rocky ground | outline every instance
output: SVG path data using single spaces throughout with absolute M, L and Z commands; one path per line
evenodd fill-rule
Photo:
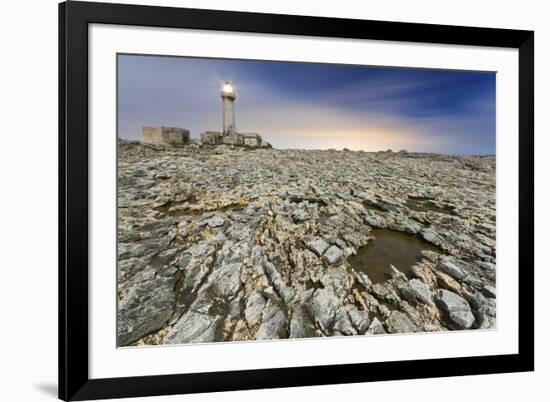
M 119 141 L 118 188 L 118 342 L 119 346 L 346 335 L 396 333 L 496 328 L 495 258 L 495 157 L 461 157 L 415 153 L 289 150 L 189 146 L 178 148 Z M 369 234 L 373 228 L 385 228 L 413 234 L 436 246 L 440 252 L 426 250 L 407 276 L 392 267 L 386 281 L 373 284 L 367 274 L 354 269 L 347 259 L 373 239 Z

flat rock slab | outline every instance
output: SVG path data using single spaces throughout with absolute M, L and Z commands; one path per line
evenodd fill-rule
M 308 248 L 312 251 L 318 256 L 322 256 L 329 246 L 329 244 L 325 241 L 321 239 L 317 239 L 319 240 L 314 240 L 307 243 L 306 244 Z
M 341 249 L 337 246 L 333 245 L 328 248 L 324 254 L 324 256 L 328 262 L 332 264 L 336 263 L 342 259 L 344 255 Z
M 469 303 L 462 297 L 450 291 L 441 288 L 437 293 L 437 301 L 444 311 L 448 313 L 450 320 L 455 324 L 458 329 L 467 329 L 471 327 L 475 321 L 475 318 L 471 310 Z
M 389 332 L 394 333 L 409 333 L 416 332 L 417 328 L 407 315 L 401 312 L 397 311 L 392 311 L 389 318 L 386 321 L 386 326 Z

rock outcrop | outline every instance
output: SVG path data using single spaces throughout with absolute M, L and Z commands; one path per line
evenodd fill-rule
M 496 327 L 495 157 L 466 157 L 411 153 L 258 149 L 248 150 L 221 145 L 216 147 L 186 146 L 182 148 L 120 141 L 118 172 L 118 345 L 168 344 L 353 335 L 369 335 L 488 328 Z M 373 284 L 367 273 L 354 270 L 347 259 L 371 241 L 372 228 L 389 229 L 415 235 L 436 246 L 438 251 L 425 251 L 407 275 L 391 267 L 386 281 Z

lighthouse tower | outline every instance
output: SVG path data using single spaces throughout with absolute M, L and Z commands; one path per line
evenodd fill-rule
M 223 123 L 223 130 L 222 132 L 224 136 L 231 136 L 236 134 L 235 113 L 234 102 L 236 98 L 236 94 L 233 87 L 230 83 L 226 81 L 222 88 L 221 95 L 222 101 Z

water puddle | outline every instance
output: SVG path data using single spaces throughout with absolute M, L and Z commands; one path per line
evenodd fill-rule
M 441 251 L 438 247 L 420 239 L 416 236 L 407 234 L 401 232 L 384 229 L 373 229 L 370 233 L 374 238 L 365 246 L 360 248 L 356 255 L 349 257 L 348 261 L 353 269 L 366 273 L 373 283 L 382 283 L 387 279 L 386 276 L 391 272 L 389 266 L 391 264 L 409 277 L 412 265 L 421 260 L 422 257 L 421 250 L 428 250 L 441 253 Z

